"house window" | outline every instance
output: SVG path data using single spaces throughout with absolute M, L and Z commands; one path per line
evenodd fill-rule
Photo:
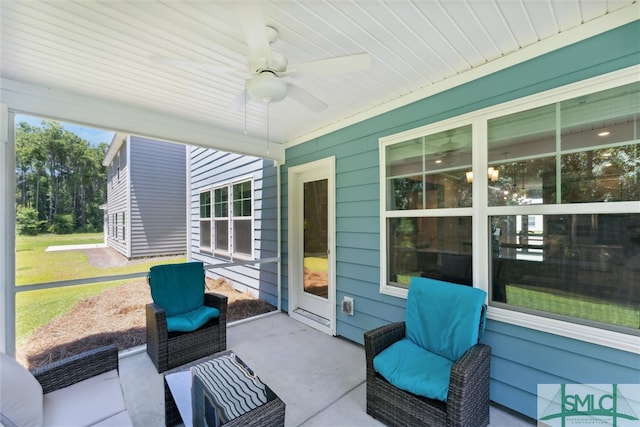
M 242 256 L 252 257 L 253 253 L 252 246 L 253 238 L 252 227 L 253 229 L 252 218 L 252 181 L 246 181 L 233 185 L 233 224 L 232 229 L 234 254 Z
M 214 240 L 215 244 L 214 253 L 223 256 L 246 258 L 253 258 L 253 202 L 252 181 L 248 180 L 214 188 Z
M 382 234 L 386 239 L 386 257 L 383 263 L 386 267 L 386 273 L 382 283 L 383 292 L 398 293 L 396 288 L 407 289 L 411 275 L 445 279 L 459 283 L 472 285 L 471 263 L 472 259 L 472 210 L 472 180 L 467 177 L 471 167 L 471 124 L 437 132 L 398 138 L 382 145 L 381 149 L 384 159 L 384 227 Z
M 489 220 L 493 234 L 492 254 L 491 300 L 494 305 L 543 314 L 548 317 L 570 317 L 579 323 L 600 324 L 607 328 L 640 328 L 640 215 L 637 202 L 640 194 L 640 83 L 633 83 L 493 119 L 488 121 L 488 150 L 490 162 L 499 173 L 499 180 L 489 187 Z M 508 212 L 500 211 L 500 206 L 511 206 Z
M 380 139 L 381 171 L 381 292 L 404 297 L 410 276 L 427 276 L 464 284 L 474 284 L 487 290 L 490 304 L 502 318 L 525 319 L 531 314 L 554 321 L 568 322 L 602 330 L 604 338 L 608 330 L 639 335 L 640 327 L 640 81 L 630 72 L 621 76 L 618 85 L 607 79 L 605 91 L 592 81 L 577 89 L 580 96 L 572 95 L 565 89 L 501 105 Z M 482 266 L 473 265 L 472 253 L 481 260 Z M 473 277 L 473 266 L 482 273 L 482 277 Z
M 121 215 L 122 215 L 121 229 L 122 231 L 122 240 L 125 241 L 126 241 L 126 213 L 123 211 Z
M 201 251 L 206 252 L 211 252 L 211 190 L 200 192 L 199 199 L 199 216 L 200 238 L 200 242 L 199 246 Z

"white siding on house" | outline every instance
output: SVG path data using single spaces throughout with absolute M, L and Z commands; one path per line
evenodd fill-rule
M 181 145 L 131 136 L 130 141 L 131 166 L 130 171 L 130 189 L 131 199 L 130 214 L 127 219 L 130 223 L 130 231 L 131 257 L 141 257 L 186 253 L 186 159 L 185 146 Z
M 277 189 L 276 170 L 272 161 L 259 158 L 194 147 L 190 148 L 190 219 L 189 242 L 193 260 L 200 260 L 210 265 L 220 265 L 228 263 L 231 259 L 218 257 L 200 250 L 199 199 L 201 191 L 210 190 L 217 186 L 234 182 L 239 179 L 251 179 L 253 184 L 253 246 L 255 260 L 262 260 L 277 257 Z M 208 274 L 211 277 L 224 277 L 238 290 L 249 293 L 277 307 L 277 263 L 272 262 L 211 269 Z
M 119 220 L 121 215 L 124 211 L 126 217 L 129 217 L 128 212 L 128 202 L 129 192 L 128 177 L 129 163 L 127 153 L 127 143 L 125 140 L 122 144 L 118 152 L 113 158 L 112 162 L 107 168 L 108 181 L 107 184 L 107 218 L 106 225 L 108 228 L 105 234 L 107 237 L 106 243 L 113 248 L 125 256 L 129 256 L 128 239 L 128 235 L 123 237 L 117 234 L 118 229 L 115 223 L 117 214 Z M 118 174 L 118 163 L 120 168 Z M 113 144 L 117 143 L 114 140 Z
M 129 258 L 182 254 L 186 252 L 187 245 L 186 226 L 186 150 L 184 145 L 176 144 L 121 134 L 117 134 L 110 149 L 115 149 L 114 144 L 121 144 L 107 169 L 108 178 L 106 236 L 107 244 Z

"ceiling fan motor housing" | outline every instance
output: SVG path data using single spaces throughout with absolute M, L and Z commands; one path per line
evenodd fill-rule
M 282 80 L 272 71 L 266 70 L 246 82 L 246 90 L 250 97 L 255 100 L 267 103 L 279 102 L 285 98 L 287 94 L 287 83 Z

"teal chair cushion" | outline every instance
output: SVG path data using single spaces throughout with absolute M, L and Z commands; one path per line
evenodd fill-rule
M 406 337 L 420 347 L 453 361 L 459 359 L 469 348 L 478 343 L 480 330 L 484 320 L 484 305 L 487 293 L 482 290 L 464 285 L 459 285 L 428 278 L 413 277 L 410 282 L 405 314 Z
M 149 275 L 149 282 L 153 301 L 161 307 L 165 312 L 167 318 L 193 311 L 204 305 L 205 281 L 205 274 L 202 262 L 189 262 L 184 263 L 160 265 L 151 267 Z
M 167 328 L 167 332 L 190 332 L 199 328 L 212 319 L 219 317 L 219 310 L 215 308 L 203 305 L 196 309 L 185 313 L 172 316 L 166 318 Z
M 422 396 L 443 401 L 446 401 L 448 393 L 450 373 L 453 362 L 444 357 L 427 351 L 405 337 L 388 347 L 376 356 L 373 361 L 374 369 L 379 373 L 390 383 L 400 389 Z

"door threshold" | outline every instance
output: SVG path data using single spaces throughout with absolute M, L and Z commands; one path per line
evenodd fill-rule
M 330 320 L 320 316 L 308 311 L 301 308 L 298 308 L 294 310 L 295 315 L 296 314 L 312 321 L 318 323 L 326 328 L 330 327 L 331 323 L 330 324 Z

